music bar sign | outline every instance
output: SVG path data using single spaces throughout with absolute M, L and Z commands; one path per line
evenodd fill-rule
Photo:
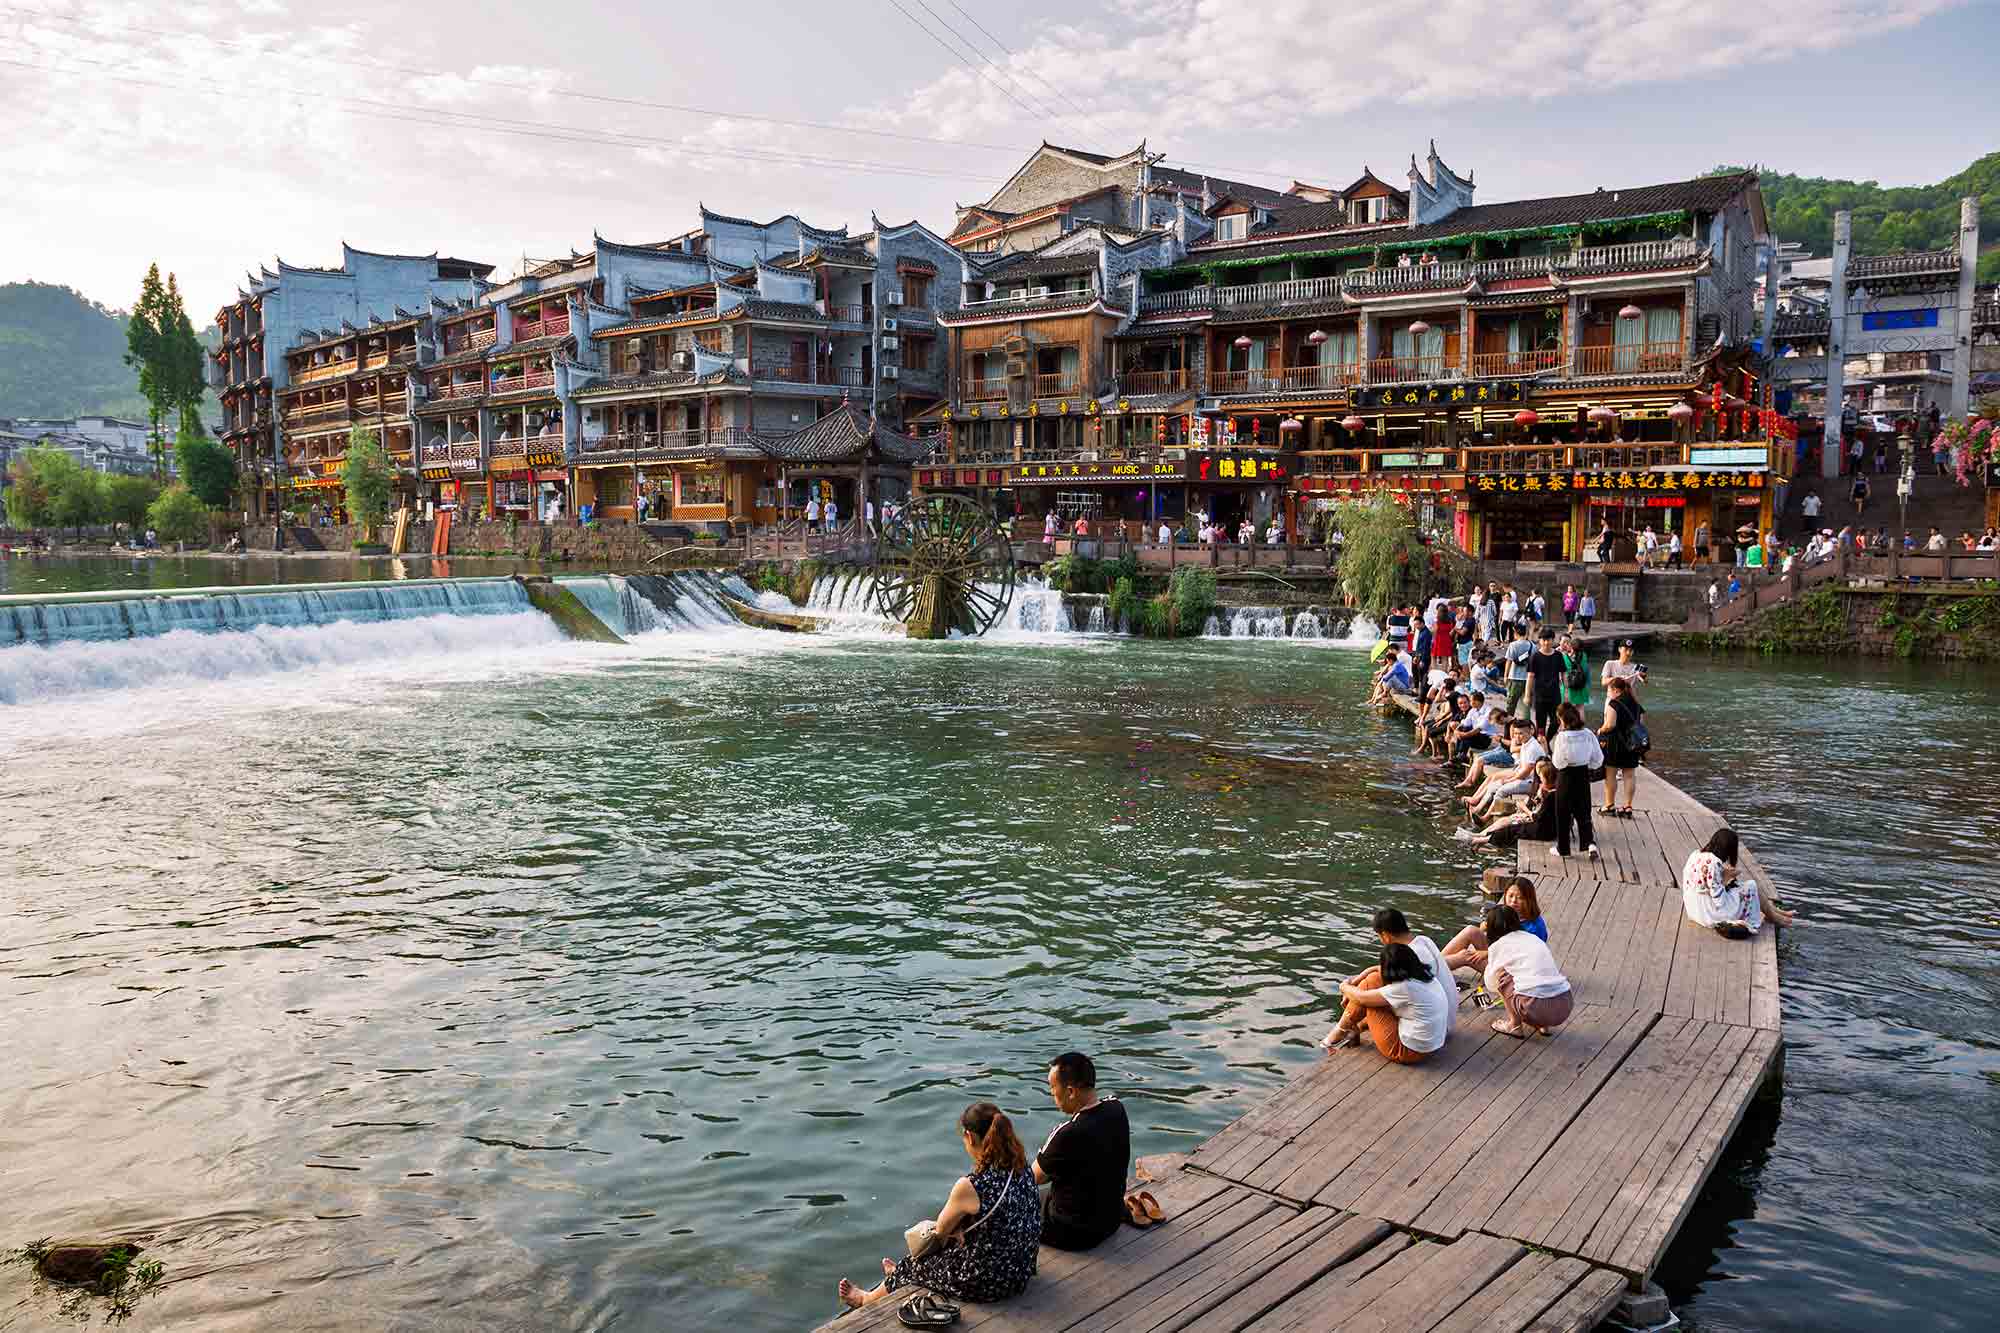
M 1353 391 L 1352 404 L 1357 409 L 1414 409 L 1428 407 L 1475 407 L 1520 403 L 1524 397 L 1524 386 L 1520 381 L 1503 380 L 1489 383 L 1445 382 L 1357 388 Z
M 1179 479 L 1184 476 L 1184 465 L 1179 462 L 1088 461 L 1069 463 L 1039 463 L 1010 466 L 1006 469 L 1007 485 L 1051 484 L 1078 481 L 1138 482 L 1153 478 Z

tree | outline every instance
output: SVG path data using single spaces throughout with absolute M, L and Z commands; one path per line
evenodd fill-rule
M 56 524 L 57 500 L 67 474 L 80 469 L 71 457 L 59 450 L 44 445 L 28 449 L 16 455 L 9 469 L 9 485 L 5 494 L 7 515 L 11 526 L 24 529 L 38 529 Z
M 176 483 L 160 494 L 148 508 L 146 516 L 148 524 L 162 540 L 181 542 L 197 541 L 205 538 L 208 532 L 209 512 L 200 499 L 184 485 Z
M 1380 622 L 1390 607 L 1410 595 L 1410 586 L 1421 588 L 1445 577 L 1447 563 L 1456 564 L 1463 557 L 1440 542 L 1427 540 L 1418 528 L 1411 508 L 1380 492 L 1365 500 L 1343 501 L 1336 505 L 1330 518 L 1343 537 L 1337 566 L 1342 585 L 1353 605 Z
M 362 540 L 369 540 L 388 513 L 393 477 L 392 465 L 375 434 L 365 427 L 357 426 L 351 430 L 342 473 L 347 509 L 362 526 Z
M 162 423 L 172 414 L 183 432 L 192 424 L 198 430 L 200 409 L 204 398 L 205 351 L 194 332 L 174 275 L 161 282 L 158 263 L 152 264 L 143 282 L 141 293 L 128 321 L 126 364 L 138 372 L 140 394 L 147 400 L 156 469 L 163 473 Z
M 175 446 L 176 461 L 181 481 L 210 509 L 223 510 L 228 504 L 237 484 L 237 464 L 234 454 L 226 447 L 203 433 L 198 422 L 189 422 L 184 416 Z
M 72 527 L 80 533 L 83 526 L 99 522 L 103 518 L 104 506 L 103 476 L 95 471 L 73 464 L 57 485 L 54 503 L 54 521 L 60 526 Z
M 143 476 L 120 475 L 104 478 L 103 516 L 108 523 L 124 526 L 136 533 L 146 522 L 149 507 L 162 490 L 155 480 Z

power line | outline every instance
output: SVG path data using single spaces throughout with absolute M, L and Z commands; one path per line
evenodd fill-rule
M 897 0 L 887 1 L 938 45 L 976 75 L 1001 92 L 1031 117 L 1044 119 L 1048 114 L 1030 106 L 1011 89 L 987 76 L 956 50 L 935 33 Z
M 904 165 L 853 160 L 782 150 L 762 150 L 690 144 L 686 140 L 636 134 L 436 108 L 416 109 L 402 103 L 354 97 L 289 86 L 263 84 L 247 86 L 280 95 L 310 98 L 317 104 L 337 105 L 352 115 L 446 128 L 476 130 L 564 142 L 626 148 L 668 148 L 693 156 L 715 156 L 772 164 L 871 172 L 920 178 L 988 183 L 994 179 Z M 97 81 L 177 91 L 209 91 L 201 86 L 122 75 L 96 75 Z M 81 72 L 46 64 L 0 58 L 0 64 L 58 76 L 79 76 Z M 62 56 L 63 60 L 108 69 L 119 68 L 111 63 L 80 56 Z
M 619 106 L 695 115 L 954 148 L 1012 153 L 1019 152 L 1019 145 L 999 145 L 739 112 L 567 89 L 542 89 L 547 95 Z M 277 51 L 253 43 L 189 31 L 167 31 L 129 24 L 112 24 L 37 9 L 0 5 L 0 12 L 83 27 L 91 31 L 106 27 L 181 42 L 192 38 L 215 46 L 247 51 L 262 58 L 348 65 L 425 78 L 435 78 L 452 72 L 435 68 L 413 67 L 372 59 Z M 519 92 L 520 86 L 506 81 L 452 75 L 467 85 Z
M 921 8 L 961 45 L 987 67 L 1026 97 L 1030 95 L 1020 82 L 985 55 L 973 41 L 941 14 L 926 0 L 914 0 Z M 1033 101 L 1042 114 L 1052 121 L 1060 122 L 1062 118 L 1038 97 Z
M 1109 133 L 1105 126 L 1060 88 L 1045 78 L 1030 65 L 1023 66 L 1031 76 L 1061 99 L 1076 112 L 1086 118 L 1102 132 Z M 954 0 L 946 1 L 997 48 L 1011 59 L 1015 54 L 991 32 L 971 13 L 967 11 Z

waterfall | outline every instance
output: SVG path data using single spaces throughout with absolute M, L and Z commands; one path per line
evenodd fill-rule
M 1324 625 L 1318 616 L 1310 610 L 1301 610 L 1293 620 L 1290 630 L 1290 637 L 1294 639 L 1305 639 L 1318 640 L 1324 637 Z
M 1218 615 L 1212 614 L 1206 620 L 1201 637 L 1210 638 L 1227 637 L 1221 621 Z
M 1011 611 L 996 628 L 1027 634 L 1065 634 L 1075 632 L 1075 627 L 1060 592 L 1050 589 L 1046 582 L 1038 578 L 1026 577 L 1016 583 Z
M 1347 634 L 1337 641 L 1340 645 L 1347 646 L 1372 647 L 1380 636 L 1379 627 L 1368 616 L 1356 614 L 1350 623 Z
M 265 626 L 292 627 L 407 620 L 442 615 L 514 614 L 530 609 L 524 589 L 511 579 L 400 581 L 363 584 L 298 585 L 244 590 L 223 588 L 64 599 L 0 598 L 0 646 L 29 644 L 46 646 L 71 642 L 102 642 L 155 637 L 181 631 L 212 633 L 239 632 Z
M 632 622 L 631 633 L 666 632 L 707 632 L 738 629 L 739 623 L 720 599 L 725 595 L 750 604 L 759 600 L 748 586 L 733 576 L 724 579 L 703 571 L 680 571 L 667 574 L 632 575 L 623 579 L 632 601 L 642 608 L 642 616 Z
M 1086 632 L 1093 634 L 1102 634 L 1107 632 L 1106 608 L 1101 605 L 1094 605 L 1091 609 L 1087 624 Z
M 1239 607 L 1233 609 L 1228 630 L 1229 638 L 1284 638 L 1287 630 L 1283 609 L 1273 607 Z

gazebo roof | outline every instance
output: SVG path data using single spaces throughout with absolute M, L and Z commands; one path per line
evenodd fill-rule
M 872 451 L 882 461 L 907 464 L 934 452 L 937 440 L 899 434 L 862 415 L 852 404 L 844 403 L 832 413 L 799 430 L 781 434 L 751 433 L 751 441 L 768 457 L 786 463 L 858 462 Z

